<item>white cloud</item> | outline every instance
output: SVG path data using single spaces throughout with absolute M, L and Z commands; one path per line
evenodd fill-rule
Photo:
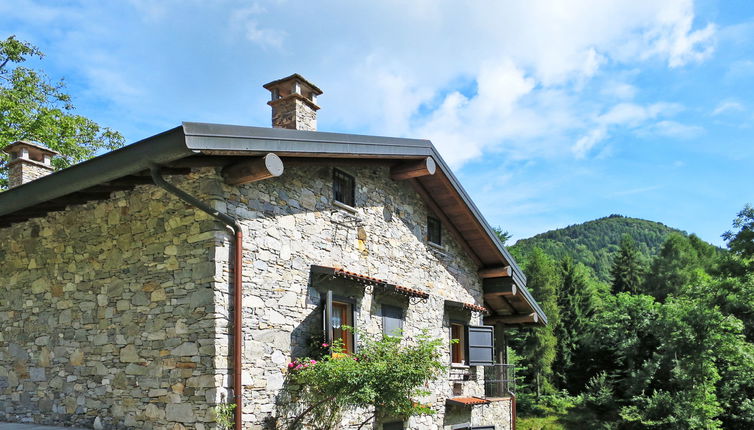
M 609 137 L 609 130 L 618 127 L 630 129 L 635 129 L 662 115 L 671 115 L 683 109 L 680 105 L 669 103 L 656 103 L 645 106 L 633 103 L 624 102 L 611 107 L 608 111 L 596 117 L 593 128 L 579 138 L 571 148 L 572 153 L 578 158 L 584 158 L 601 142 Z M 691 128 L 669 121 L 660 121 L 654 125 L 654 131 L 658 134 L 670 135 L 674 131 L 679 134 L 683 131 L 689 132 Z
M 259 23 L 260 18 L 259 15 L 263 14 L 267 11 L 260 5 L 256 2 L 250 6 L 232 11 L 230 15 L 230 27 L 241 31 L 248 40 L 264 48 L 281 48 L 286 36 L 286 32 L 272 28 L 266 28 Z
M 630 129 L 666 119 L 670 112 L 653 112 L 654 103 L 633 104 L 638 90 L 625 70 L 640 68 L 643 61 L 660 61 L 672 68 L 704 60 L 713 51 L 716 27 L 711 24 L 696 25 L 692 0 L 657 0 L 481 1 L 466 4 L 450 0 L 359 2 L 324 1 L 320 3 L 256 2 L 229 0 L 218 2 L 189 1 L 176 8 L 141 0 L 125 3 L 66 3 L 54 8 L 29 0 L 15 0 L 22 7 L 0 7 L 20 27 L 35 28 L 43 34 L 62 33 L 51 42 L 52 52 L 67 53 L 59 58 L 78 70 L 89 92 L 107 100 L 120 111 L 139 112 L 146 118 L 184 119 L 225 118 L 227 122 L 248 117 L 249 124 L 268 125 L 269 116 L 260 84 L 293 72 L 302 73 L 324 89 L 319 125 L 348 131 L 431 138 L 455 167 L 488 153 L 501 153 L 509 159 L 590 155 L 593 149 L 621 127 Z M 585 96 L 592 86 L 600 86 L 608 98 Z
M 712 116 L 717 116 L 724 113 L 728 112 L 743 111 L 745 110 L 742 104 L 736 101 L 729 100 L 723 101 L 718 104 L 712 112 Z
M 683 124 L 672 120 L 663 120 L 656 123 L 649 127 L 648 131 L 652 134 L 670 138 L 689 139 L 698 136 L 704 132 L 704 128 L 700 126 Z

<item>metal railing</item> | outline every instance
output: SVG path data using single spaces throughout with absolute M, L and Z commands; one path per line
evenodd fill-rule
M 515 393 L 515 369 L 513 364 L 495 364 L 493 365 L 484 367 L 485 397 L 491 398 L 500 397 L 506 397 L 510 395 L 509 393 Z

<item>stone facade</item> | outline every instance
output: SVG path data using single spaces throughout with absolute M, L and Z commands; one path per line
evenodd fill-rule
M 316 131 L 317 127 L 317 120 L 316 111 L 318 107 L 308 100 L 301 96 L 295 95 L 291 95 L 268 103 L 272 108 L 272 123 L 274 128 L 281 128 Z
M 24 159 L 16 159 L 9 162 L 8 177 L 8 184 L 10 189 L 17 186 L 34 180 L 52 173 L 53 167 L 43 164 L 45 163 Z
M 216 304 L 214 251 L 224 235 L 206 215 L 189 207 L 155 186 L 141 186 L 130 192 L 115 192 L 108 201 L 70 207 L 66 210 L 0 230 L 0 349 L 0 421 L 29 422 L 115 429 L 203 428 L 214 419 L 209 410 L 223 381 L 215 362 L 216 352 L 227 340 L 216 340 Z M 187 189 L 201 196 L 206 181 L 197 175 L 185 181 Z
M 74 424 L 97 428 L 192 429 L 214 428 L 211 406 L 228 398 L 230 355 L 230 234 L 220 224 L 154 186 L 140 186 L 132 191 L 115 193 L 108 201 L 83 205 L 0 230 L 0 279 L 4 279 L 0 308 L 0 420 Z M 291 167 L 280 177 L 240 186 L 226 186 L 214 169 L 204 169 L 171 181 L 239 220 L 244 229 L 243 340 L 244 429 L 272 428 L 286 412 L 286 371 L 289 360 L 306 354 L 310 337 L 322 334 L 321 295 L 328 290 L 353 300 L 357 328 L 369 334 L 382 333 L 381 306 L 386 304 L 404 307 L 404 333 L 408 338 L 427 328 L 435 337 L 448 338 L 450 319 L 481 324 L 481 314 L 449 308 L 445 300 L 481 304 L 483 291 L 475 266 L 445 230 L 442 248 L 426 243 L 427 208 L 408 184 L 390 180 L 388 167 L 341 168 L 356 178 L 355 208 L 339 205 L 332 200 L 332 167 Z M 496 425 L 498 430 L 510 428 L 510 400 L 472 407 L 445 407 L 448 396 L 484 396 L 483 368 L 455 368 L 431 385 L 431 396 L 420 401 L 433 405 L 436 415 L 413 418 L 405 427 L 413 429 L 450 429 L 453 424 Z M 311 265 L 338 267 L 429 293 L 429 299 L 417 300 L 383 293 L 349 281 L 312 278 Z M 345 417 L 344 428 L 355 428 L 366 412 Z
M 275 399 L 284 398 L 286 365 L 292 358 L 306 355 L 309 338 L 322 334 L 321 295 L 330 288 L 336 294 L 353 300 L 357 328 L 369 334 L 381 334 L 381 304 L 399 305 L 405 309 L 404 334 L 409 338 L 427 328 L 434 337 L 448 338 L 450 318 L 480 325 L 481 314 L 453 311 L 446 306 L 445 300 L 482 304 L 482 286 L 475 266 L 445 230 L 442 249 L 426 242 L 428 209 L 408 184 L 390 180 L 388 167 L 342 168 L 356 178 L 355 209 L 332 202 L 332 167 L 290 168 L 279 178 L 237 187 L 227 187 L 227 212 L 243 224 L 245 240 L 244 303 L 244 351 L 245 421 L 251 424 L 250 429 L 262 429 L 276 414 Z M 444 429 L 457 422 L 446 422 L 445 399 L 456 395 L 484 396 L 481 368 L 455 370 L 468 374 L 469 381 L 438 380 L 430 389 L 433 394 L 422 401 L 431 403 L 438 414 L 412 419 L 407 428 Z M 311 265 L 338 267 L 429 293 L 430 299 L 407 301 L 364 288 L 350 281 L 311 281 Z M 511 419 L 493 422 L 505 413 L 473 415 L 468 407 L 454 418 L 477 424 L 497 424 L 498 429 L 508 428 Z M 363 415 L 348 420 L 353 427 L 365 419 Z M 500 409 L 499 405 L 491 405 L 488 410 Z M 449 349 L 444 355 L 450 365 Z M 227 265 L 222 272 L 228 274 Z

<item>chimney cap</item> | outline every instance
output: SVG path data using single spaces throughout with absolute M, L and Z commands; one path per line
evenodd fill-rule
M 298 73 L 295 73 L 290 76 L 273 81 L 263 85 L 263 88 L 272 91 L 272 89 L 288 82 L 297 80 L 301 83 L 309 87 L 310 90 L 318 96 L 323 94 L 322 90 L 320 90 L 317 86 L 313 84 Z
M 23 140 L 18 140 L 4 147 L 3 151 L 9 154 L 14 153 L 16 148 L 27 147 L 33 148 L 43 154 L 52 156 L 61 154 L 58 152 L 50 149 L 41 144 L 29 141 Z

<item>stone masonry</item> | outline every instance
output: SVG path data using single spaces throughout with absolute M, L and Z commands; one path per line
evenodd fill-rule
M 114 429 L 129 428 L 148 429 L 203 428 L 214 419 L 209 412 L 223 378 L 215 363 L 216 352 L 227 340 L 217 341 L 215 323 L 218 318 L 215 305 L 213 253 L 223 234 L 208 216 L 189 207 L 155 186 L 140 186 L 132 192 L 115 192 L 110 200 L 78 206 L 0 230 L 0 328 L 0 421 L 29 422 Z M 186 188 L 201 196 L 206 180 L 196 175 L 185 182 Z
M 230 357 L 230 234 L 223 226 L 156 187 L 144 185 L 128 192 L 117 192 L 107 201 L 70 207 L 66 210 L 0 230 L 0 286 L 0 421 L 70 424 L 94 428 L 183 429 L 214 429 L 211 407 L 228 399 Z M 244 229 L 243 340 L 244 430 L 272 428 L 286 415 L 287 362 L 306 353 L 308 339 L 322 333 L 321 296 L 328 288 L 354 299 L 357 328 L 369 334 L 381 334 L 381 305 L 390 304 L 405 308 L 404 334 L 409 338 L 425 329 L 438 338 L 448 338 L 450 319 L 481 324 L 480 313 L 450 309 L 445 300 L 482 304 L 482 289 L 475 265 L 444 230 L 442 248 L 426 243 L 428 209 L 408 184 L 391 180 L 387 166 L 368 167 L 339 167 L 356 177 L 356 203 L 354 209 L 332 202 L 332 166 L 286 168 L 283 176 L 240 186 L 226 186 L 215 169 L 195 169 L 191 175 L 171 181 L 240 221 Z M 436 415 L 413 418 L 405 428 L 435 430 L 450 429 L 453 424 L 496 425 L 496 430 L 510 429 L 510 403 L 508 399 L 476 407 L 445 407 L 448 396 L 484 396 L 483 368 L 454 368 L 429 387 L 432 394 L 421 401 L 433 405 Z M 338 267 L 429 293 L 429 299 L 418 300 L 382 293 L 349 281 L 312 281 L 311 265 Z M 367 410 L 345 417 L 343 428 L 355 428 L 368 414 Z M 450 352 L 443 352 L 449 365 Z

